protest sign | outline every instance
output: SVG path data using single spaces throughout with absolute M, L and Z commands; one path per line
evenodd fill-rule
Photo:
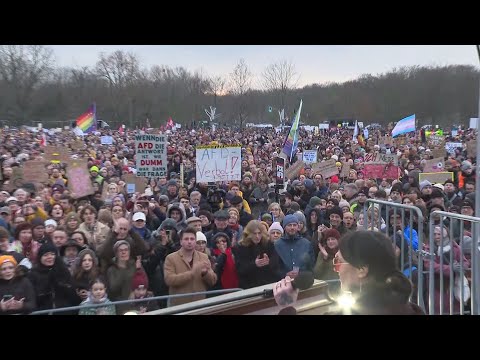
M 166 138 L 163 134 L 157 135 L 150 135 L 136 135 L 135 138 L 136 166 L 137 171 L 136 175 L 137 177 L 156 178 L 163 176 L 167 176 L 167 157 Z
M 445 147 L 446 151 L 450 154 L 454 154 L 457 147 L 458 148 L 463 148 L 463 144 L 460 142 L 447 142 L 445 145 Z
M 427 160 L 424 165 L 423 172 L 430 173 L 439 172 L 444 171 L 444 158 L 442 157 L 438 157 L 440 158 L 435 158 L 431 160 Z
M 435 149 L 431 150 L 431 153 L 434 158 L 438 158 L 440 157 L 444 158 L 446 152 L 444 148 L 440 148 L 442 149 Z
M 104 145 L 112 145 L 113 143 L 113 137 L 111 136 L 101 136 L 101 144 Z
M 304 168 L 305 164 L 303 161 L 297 161 L 285 170 L 285 178 L 292 180 L 296 179 L 298 176 L 301 170 Z
M 285 175 L 285 159 L 284 159 L 280 157 L 276 157 L 274 160 L 275 166 L 275 184 L 277 188 L 282 188 L 284 187 Z
M 315 150 L 304 150 L 303 155 L 303 162 L 307 164 L 317 163 L 317 151 Z
M 69 148 L 62 146 L 55 146 L 47 145 L 45 148 L 45 160 L 46 160 L 53 163 L 65 163 L 69 161 L 70 160 L 69 149 Z
M 94 192 L 90 175 L 87 165 L 87 161 L 69 161 L 67 167 L 68 187 L 70 191 L 72 198 L 76 199 L 93 194 Z
M 344 178 L 348 176 L 350 171 L 350 164 L 346 163 L 344 163 L 341 169 L 340 176 L 340 178 Z
M 234 147 L 212 145 L 208 146 L 198 146 L 196 149 L 196 182 L 213 182 L 222 181 L 241 180 L 241 147 L 236 146 Z
M 365 154 L 364 171 L 365 177 L 373 178 L 377 178 L 398 179 L 399 175 L 398 160 L 398 156 L 393 154 L 385 154 L 377 153 L 373 154 Z
M 443 184 L 448 180 L 453 180 L 453 172 L 436 172 L 432 173 L 420 173 L 419 176 L 419 182 L 421 182 L 427 179 L 430 183 L 434 184 L 438 183 Z
M 136 192 L 139 192 L 140 194 L 144 193 L 146 186 L 146 179 L 142 177 L 137 177 L 133 174 L 126 174 L 122 176 L 123 180 L 126 184 L 127 193 L 132 194 Z
M 85 146 L 85 142 L 81 139 L 76 139 L 76 140 L 70 143 L 72 150 L 77 151 L 83 149 Z
M 443 146 L 445 142 L 445 138 L 444 136 L 436 135 L 432 135 L 427 139 L 427 143 L 429 147 L 437 147 Z
M 475 140 L 471 140 L 467 142 L 467 156 L 470 157 L 476 157 L 476 153 L 477 141 Z
M 44 183 L 45 185 L 48 181 L 48 175 L 47 171 L 45 167 L 46 163 L 43 161 L 33 160 L 25 162 L 23 170 L 23 178 L 24 182 Z
M 315 164 L 312 168 L 312 173 L 315 174 L 320 173 L 323 177 L 325 179 L 329 178 L 335 175 L 338 175 L 339 172 L 334 159 L 330 159 L 330 160 L 325 161 Z

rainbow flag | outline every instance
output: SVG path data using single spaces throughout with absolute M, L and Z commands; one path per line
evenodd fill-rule
M 76 123 L 77 127 L 79 128 L 85 133 L 96 131 L 96 106 L 94 102 L 89 108 L 86 112 L 77 118 Z
M 296 151 L 298 144 L 298 132 L 299 122 L 303 101 L 301 100 L 299 108 L 296 114 L 288 135 L 284 142 L 283 151 L 289 158 L 290 163 Z

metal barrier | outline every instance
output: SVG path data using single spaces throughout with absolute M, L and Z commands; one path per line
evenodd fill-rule
M 430 233 L 428 247 L 430 251 L 428 262 L 428 282 L 429 314 L 444 314 L 447 310 L 449 314 L 466 314 L 470 306 L 470 314 L 476 315 L 480 314 L 480 305 L 479 301 L 480 281 L 479 266 L 480 257 L 478 225 L 480 222 L 480 218 L 440 211 L 436 211 L 431 214 L 429 224 Z M 437 227 L 441 227 L 440 238 L 435 239 L 435 231 Z M 466 235 L 465 226 L 470 227 L 470 234 Z M 448 278 L 448 289 L 445 289 L 445 278 Z M 466 277 L 469 273 L 471 277 L 470 285 Z M 445 311 L 445 303 L 448 299 L 448 309 Z M 445 225 L 447 234 L 443 231 Z M 469 299 L 464 297 L 471 295 Z
M 235 292 L 243 290 L 242 288 L 234 288 L 230 289 L 224 289 L 190 293 L 170 295 L 159 296 L 140 299 L 125 300 L 117 301 L 106 304 L 101 304 L 83 305 L 69 307 L 49 309 L 45 310 L 35 311 L 29 314 L 32 315 L 51 315 L 55 313 L 65 312 L 69 311 L 73 311 L 88 308 L 94 308 L 127 304 L 133 303 L 137 303 L 161 300 L 191 296 L 196 296 L 204 294 L 207 295 L 228 293 Z
M 400 270 L 411 280 L 414 285 L 414 292 L 412 295 L 411 301 L 415 303 L 425 311 L 424 293 L 423 280 L 424 275 L 422 258 L 426 254 L 422 251 L 424 240 L 424 218 L 420 209 L 414 206 L 373 199 L 367 199 L 363 209 L 364 225 L 364 230 L 372 230 L 377 229 L 392 239 L 392 242 L 398 246 L 400 250 L 399 263 Z M 389 214 L 392 209 L 394 218 L 401 215 L 401 223 L 390 227 L 390 218 Z M 385 222 L 382 224 L 382 207 L 385 206 Z M 414 230 L 414 216 L 416 216 L 416 222 L 418 231 Z M 405 221 L 407 215 L 409 222 L 407 226 Z M 400 238 L 400 245 L 396 242 Z M 374 215 L 377 210 L 379 215 Z M 415 235 L 418 240 L 415 242 Z

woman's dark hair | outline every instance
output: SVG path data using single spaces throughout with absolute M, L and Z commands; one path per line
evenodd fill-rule
M 99 283 L 103 284 L 107 289 L 107 286 L 108 288 L 106 279 L 102 276 L 96 276 L 89 284 L 89 289 L 91 289 L 94 284 Z
M 97 212 L 96 208 L 89 204 L 88 204 L 81 210 L 80 215 L 81 220 L 84 221 L 83 217 L 84 217 L 86 211 L 88 210 L 94 214 L 96 219 L 97 217 L 98 212 Z
M 365 286 L 385 294 L 389 299 L 395 299 L 395 302 L 406 303 L 411 295 L 412 289 L 412 284 L 406 276 L 397 269 L 397 260 L 394 251 L 392 241 L 386 236 L 380 232 L 366 231 L 357 231 L 348 233 L 340 239 L 339 249 L 344 259 L 351 265 L 356 268 L 368 267 L 368 281 Z

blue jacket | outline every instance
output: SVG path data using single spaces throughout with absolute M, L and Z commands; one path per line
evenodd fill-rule
M 314 251 L 311 242 L 305 238 L 297 234 L 291 239 L 287 234 L 274 243 L 276 251 L 280 259 L 280 264 L 279 268 L 281 278 L 285 277 L 288 272 L 292 271 L 294 266 L 298 266 L 300 271 L 312 271 L 315 263 L 314 258 Z

